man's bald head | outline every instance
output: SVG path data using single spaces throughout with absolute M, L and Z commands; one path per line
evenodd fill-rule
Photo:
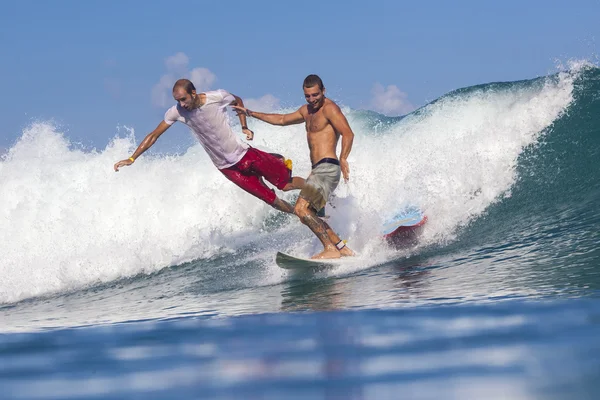
M 173 90 L 174 93 L 177 89 L 183 89 L 187 93 L 191 95 L 193 91 L 197 90 L 196 89 L 194 85 L 190 80 L 186 79 L 178 79 L 174 85 Z

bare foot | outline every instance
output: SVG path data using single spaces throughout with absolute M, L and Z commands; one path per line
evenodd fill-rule
M 349 248 L 348 246 L 344 246 L 340 251 L 341 256 L 344 257 L 354 256 L 356 255 L 354 251 Z
M 311 259 L 334 259 L 339 258 L 341 257 L 341 253 L 336 249 L 332 249 L 330 250 L 325 250 L 311 257 Z

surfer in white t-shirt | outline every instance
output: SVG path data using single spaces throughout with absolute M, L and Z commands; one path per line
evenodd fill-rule
M 224 90 L 218 90 L 198 93 L 190 80 L 180 78 L 173 87 L 173 96 L 177 104 L 168 109 L 163 120 L 140 144 L 130 158 L 118 162 L 113 166 L 116 172 L 121 167 L 133 164 L 138 157 L 153 145 L 160 136 L 176 121 L 182 122 L 190 128 L 206 151 L 215 166 L 230 180 L 244 190 L 283 212 L 292 213 L 294 209 L 290 204 L 276 196 L 275 192 L 264 183 L 263 178 L 279 189 L 285 191 L 302 188 L 305 179 L 291 176 L 291 161 L 277 155 L 258 150 L 241 141 L 232 131 L 227 113 L 227 107 L 231 105 L 243 106 L 243 101 L 238 97 Z M 239 114 L 242 130 L 248 140 L 253 140 L 253 132 L 247 128 L 245 115 Z

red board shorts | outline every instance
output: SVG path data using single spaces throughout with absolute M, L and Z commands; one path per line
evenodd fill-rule
M 276 200 L 276 195 L 274 191 L 267 186 L 262 179 L 263 178 L 281 190 L 291 181 L 291 170 L 285 166 L 283 159 L 269 153 L 250 147 L 242 159 L 232 166 L 220 170 L 226 177 L 238 186 L 249 193 L 271 205 Z

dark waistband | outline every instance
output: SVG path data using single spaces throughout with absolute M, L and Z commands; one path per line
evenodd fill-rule
M 339 160 L 338 160 L 334 158 L 323 158 L 316 163 L 312 165 L 312 167 L 313 169 L 319 165 L 325 163 L 334 164 L 339 166 L 340 165 Z

